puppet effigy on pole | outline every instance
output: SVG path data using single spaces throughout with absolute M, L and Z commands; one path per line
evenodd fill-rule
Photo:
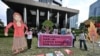
M 98 36 L 97 32 L 97 28 L 95 27 L 94 23 L 90 21 L 90 27 L 88 29 L 88 35 L 90 40 L 93 44 L 93 54 L 95 52 L 95 48 L 94 45 L 97 40 Z
M 12 25 L 14 29 L 14 34 L 13 43 L 12 50 L 13 54 L 18 54 L 20 52 L 24 51 L 27 46 L 26 40 L 25 37 L 24 30 L 26 27 L 26 32 L 28 31 L 28 27 L 27 27 L 25 23 L 24 25 L 24 21 L 23 23 L 22 18 L 20 14 L 16 12 L 13 14 L 13 22 L 11 22 L 6 26 L 4 34 L 6 35 L 4 36 L 8 36 L 8 31 L 10 27 L 11 29 Z
M 88 29 L 88 34 L 90 41 L 91 41 L 95 40 L 93 41 L 96 42 L 98 37 L 97 30 L 97 29 L 92 21 L 91 23 L 90 21 L 90 27 Z M 93 37 L 94 37 L 95 38 L 93 38 Z

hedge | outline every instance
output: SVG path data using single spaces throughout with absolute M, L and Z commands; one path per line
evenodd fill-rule
M 4 28 L 0 28 L 0 37 L 5 37 L 4 34 Z M 9 29 L 9 33 L 7 34 L 10 34 L 6 37 L 13 37 L 13 29 L 11 29 L 13 28 Z
M 0 38 L 5 37 L 7 36 L 4 36 L 3 32 L 1 35 L 0 33 Z M 7 37 L 13 37 L 13 34 L 10 33 L 10 35 L 9 33 Z

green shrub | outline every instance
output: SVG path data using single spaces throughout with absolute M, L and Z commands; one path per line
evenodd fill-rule
M 76 36 L 79 36 L 81 30 L 79 29 L 74 29 Z
M 42 24 L 42 28 L 47 31 L 47 28 L 50 28 L 48 30 L 52 31 L 53 29 L 54 23 L 50 20 L 45 20 Z
M 14 29 L 10 28 L 8 34 L 10 34 L 6 37 L 13 37 L 13 30 Z M 0 37 L 5 37 L 4 34 L 4 28 L 0 28 Z
M 10 35 L 9 33 L 7 37 L 13 37 L 13 33 L 10 33 Z M 0 38 L 5 37 L 7 36 L 4 36 L 3 32 L 1 35 L 0 33 Z

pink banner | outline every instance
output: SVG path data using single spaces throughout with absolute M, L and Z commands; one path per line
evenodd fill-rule
M 38 47 L 72 47 L 72 42 L 73 40 L 71 35 L 61 35 L 47 34 L 40 34 L 42 35 L 38 35 Z

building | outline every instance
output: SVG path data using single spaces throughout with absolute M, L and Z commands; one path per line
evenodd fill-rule
M 97 0 L 97 1 L 90 5 L 89 13 L 89 17 L 93 17 L 94 21 L 95 19 L 95 23 L 96 27 L 100 28 L 100 19 L 99 21 L 100 17 L 100 0 Z M 91 18 L 89 18 L 91 19 L 93 18 Z
M 71 17 L 70 18 L 70 28 L 74 28 L 77 29 L 78 27 L 78 15 L 78 14 Z
M 36 1 L 49 4 L 53 5 L 62 6 L 62 0 L 33 0 Z
M 7 16 L 8 14 L 7 19 L 8 23 L 10 21 L 12 21 L 12 17 L 11 13 L 12 15 L 14 11 L 16 11 L 20 13 L 22 16 L 23 14 L 23 20 L 28 26 L 33 27 L 37 27 L 41 28 L 43 21 L 48 20 L 52 20 L 58 28 L 66 27 L 69 28 L 70 26 L 70 18 L 76 15 L 78 16 L 79 10 L 77 10 L 65 7 L 61 7 L 62 5 L 62 0 L 2 0 L 3 2 L 7 4 L 7 5 L 11 8 L 7 10 Z M 74 24 L 76 24 L 75 22 Z
M 97 0 L 96 2 L 90 5 L 89 13 L 89 17 L 95 17 L 100 16 L 100 0 Z

